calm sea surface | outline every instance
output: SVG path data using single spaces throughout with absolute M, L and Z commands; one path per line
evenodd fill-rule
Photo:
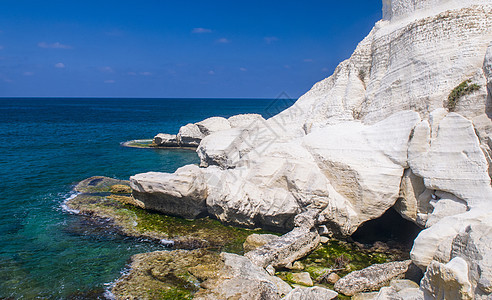
M 0 98 L 0 197 L 0 297 L 25 298 L 87 298 L 91 292 L 100 293 L 106 285 L 119 277 L 130 256 L 137 253 L 160 249 L 158 245 L 143 241 L 136 241 L 89 225 L 84 218 L 68 213 L 62 209 L 62 203 L 69 195 L 74 183 L 91 176 L 100 175 L 124 179 L 136 173 L 151 171 L 173 172 L 182 165 L 199 162 L 194 151 L 176 150 L 138 149 L 122 147 L 120 143 L 128 140 L 151 138 L 158 132 L 176 133 L 181 125 L 198 121 L 211 116 L 229 116 L 241 113 L 260 113 L 266 117 L 288 106 L 289 101 L 237 99 L 16 99 Z

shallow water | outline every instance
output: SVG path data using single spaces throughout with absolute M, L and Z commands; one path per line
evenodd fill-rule
M 141 149 L 122 147 L 120 143 L 128 140 L 150 138 L 159 132 L 177 133 L 180 126 L 190 122 L 196 122 L 211 116 L 229 116 L 240 113 L 260 113 L 267 117 L 272 111 L 272 102 L 276 111 L 289 105 L 288 101 L 233 99 L 12 99 L 2 98 L 0 102 L 0 237 L 0 297 L 29 298 L 37 297 L 58 298 L 72 297 L 93 291 L 97 295 L 109 283 L 117 279 L 132 254 L 163 248 L 158 245 L 121 236 L 101 224 L 95 226 L 86 219 L 63 210 L 62 203 L 69 196 L 73 184 L 90 176 L 99 175 L 125 179 L 138 172 L 157 171 L 172 172 L 182 165 L 199 162 L 195 152 L 186 150 Z

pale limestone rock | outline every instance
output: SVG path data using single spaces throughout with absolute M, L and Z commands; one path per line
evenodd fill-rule
M 439 199 L 431 200 L 430 203 L 434 208 L 432 212 L 429 216 L 425 226 L 430 227 L 435 224 L 440 220 L 445 217 L 463 213 L 467 211 L 467 203 L 451 194 L 444 192 L 440 191 L 436 191 L 436 195 L 440 198 Z
M 403 300 L 396 290 L 392 287 L 382 287 L 375 298 L 377 300 Z
M 406 279 L 394 279 L 390 281 L 390 286 L 394 288 L 397 292 L 400 292 L 402 290 L 410 288 L 419 288 L 419 285 L 413 281 Z
M 330 284 L 335 284 L 339 279 L 340 281 L 340 276 L 338 274 L 334 273 L 330 273 L 326 279 L 326 281 Z
M 213 165 L 219 166 L 223 168 L 233 168 L 237 163 L 240 157 L 232 155 L 237 151 L 233 147 L 237 142 L 241 140 L 243 131 L 240 129 L 236 128 L 216 132 L 203 138 L 197 150 L 198 155 L 201 161 L 201 167 L 207 167 Z
M 200 130 L 196 124 L 191 124 L 191 123 L 184 126 L 183 126 L 179 129 L 179 133 L 177 134 L 177 138 L 179 145 L 185 147 L 183 146 L 197 147 L 205 136 Z
M 408 154 L 409 164 L 413 172 L 424 179 L 424 183 L 427 188 L 446 191 L 464 200 L 469 208 L 488 201 L 492 198 L 492 188 L 490 184 L 491 180 L 488 174 L 488 165 L 471 122 L 457 113 L 449 113 L 441 120 L 432 126 L 433 130 L 427 121 L 423 121 L 415 128 L 413 138 L 410 144 Z M 436 130 L 436 138 L 430 136 Z M 439 129 L 434 130 L 435 126 Z
M 130 185 L 133 197 L 144 205 L 144 208 L 182 217 L 187 218 L 193 218 L 206 211 L 207 186 L 203 174 L 196 165 L 189 165 L 178 169 L 174 174 L 151 172 L 139 174 L 130 177 Z
M 227 119 L 229 123 L 231 128 L 249 128 L 259 125 L 256 123 L 260 123 L 265 122 L 265 120 L 261 115 L 257 114 L 240 114 L 231 117 Z
M 293 290 L 283 299 L 286 300 L 326 300 L 335 299 L 338 295 L 338 293 L 334 291 L 321 287 L 316 286 L 309 288 L 297 288 Z
M 252 251 L 246 253 L 245 256 L 249 259 L 256 265 L 264 268 L 271 264 L 274 267 L 284 267 L 305 256 L 318 246 L 320 237 L 315 229 L 304 228 L 296 227 L 290 232 Z
M 206 136 L 219 131 L 226 130 L 231 128 L 229 121 L 225 118 L 221 117 L 211 117 L 202 121 L 195 123 L 202 133 L 202 134 Z
M 288 293 L 291 289 L 288 284 L 276 277 L 269 275 L 264 269 L 254 265 L 246 257 L 228 253 L 221 253 L 221 257 L 224 263 L 224 268 L 218 272 L 216 276 L 202 283 L 199 292 L 194 295 L 194 299 L 229 299 L 248 300 L 252 299 L 261 300 L 280 299 L 280 296 Z
M 305 286 L 309 286 L 309 287 L 313 286 L 313 282 L 308 272 L 301 272 L 299 273 L 291 273 L 289 279 L 292 283 L 299 284 Z
M 468 266 L 465 260 L 459 257 L 456 257 L 448 263 L 444 264 L 434 261 L 429 265 L 421 283 L 421 287 L 426 295 L 431 299 L 473 299 L 472 286 L 468 279 Z
M 401 214 L 406 219 L 414 222 L 423 227 L 425 226 L 425 222 L 419 222 L 423 219 L 419 215 L 426 214 L 433 210 L 429 202 L 431 199 L 431 193 L 425 192 L 427 191 L 424 184 L 423 179 L 415 175 L 410 168 L 404 170 L 404 173 L 400 185 L 400 189 L 398 201 L 394 205 L 395 210 Z
M 158 146 L 167 147 L 175 147 L 179 146 L 178 143 L 176 135 L 167 134 L 161 133 L 160 133 L 153 138 L 153 143 Z
M 352 272 L 339 280 L 334 286 L 334 290 L 345 295 L 350 296 L 363 292 L 380 290 L 379 289 L 393 279 L 404 275 L 412 261 L 408 260 L 406 261 L 391 262 L 382 264 L 376 264 L 362 270 Z
M 376 298 L 379 293 L 380 292 L 368 292 L 366 293 L 359 293 L 351 297 L 351 300 L 371 300 L 376 299 Z
M 423 290 L 419 288 L 405 288 L 405 289 L 398 291 L 398 295 L 404 300 L 424 300 L 425 298 Z
M 329 205 L 336 205 L 334 209 L 330 207 L 326 213 L 321 213 L 332 223 L 339 223 L 345 230 L 341 233 L 352 234 L 362 222 L 379 217 L 397 201 L 399 190 L 399 186 L 407 158 L 407 145 L 412 128 L 421 120 L 416 112 L 405 111 L 396 114 L 378 123 L 368 126 L 355 122 L 347 122 L 325 127 L 312 132 L 303 139 L 303 146 L 307 148 L 315 159 L 322 172 L 329 180 L 334 189 L 342 196 L 339 204 L 334 201 L 330 201 Z M 349 214 L 347 217 L 337 215 L 341 214 Z M 355 213 L 355 217 L 351 210 Z
M 271 234 L 252 234 L 248 236 L 243 244 L 243 248 L 245 253 L 251 251 L 264 245 L 278 238 L 278 236 Z

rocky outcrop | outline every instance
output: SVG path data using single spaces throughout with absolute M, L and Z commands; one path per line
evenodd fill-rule
M 333 75 L 317 83 L 291 107 L 271 118 L 246 127 L 231 126 L 243 117 L 230 120 L 216 119 L 188 126 L 203 138 L 198 148 L 202 169 L 193 169 L 203 186 L 199 201 L 201 210 L 204 201 L 207 211 L 221 221 L 251 227 L 261 227 L 290 230 L 296 227 L 294 220 L 297 215 L 313 210 L 312 221 L 316 226 L 324 226 L 333 233 L 350 236 L 362 223 L 379 217 L 393 205 L 401 215 L 426 229 L 417 237 L 412 250 L 412 260 L 424 270 L 431 264 L 439 270 L 433 278 L 444 278 L 444 267 L 435 263 L 445 264 L 458 257 L 464 260 L 468 267 L 471 292 L 475 298 L 490 296 L 490 270 L 488 248 L 478 237 L 488 230 L 491 222 L 486 219 L 492 211 L 492 164 L 491 77 L 492 3 L 487 0 L 452 1 L 448 0 L 385 0 L 383 6 L 384 16 L 355 50 L 352 56 L 337 67 Z M 258 259 L 260 266 L 279 263 L 265 252 Z M 476 249 L 464 246 L 462 239 L 472 239 Z M 162 180 L 171 181 L 180 174 L 162 176 Z M 301 230 L 296 228 L 291 234 Z
M 448 263 L 444 264 L 434 261 L 428 266 L 427 271 L 422 281 L 421 285 L 427 295 L 428 298 L 433 299 L 474 299 L 473 296 L 472 286 L 468 278 L 468 265 L 463 259 L 456 257 Z
M 336 283 L 334 287 L 336 291 L 345 295 L 350 296 L 363 292 L 373 291 L 377 291 L 383 286 L 389 283 L 393 278 L 403 277 L 412 261 L 408 260 L 407 261 L 393 262 L 373 265 L 360 271 L 355 271 L 342 278 Z
M 194 218 L 202 213 L 206 212 L 205 200 L 207 196 L 207 189 L 205 179 L 197 166 L 193 165 L 189 165 L 179 169 L 173 174 L 151 172 L 140 174 L 130 177 L 130 185 L 133 191 L 133 197 L 137 200 L 143 203 L 144 208 L 186 218 Z
M 160 133 L 154 137 L 153 140 L 153 144 L 158 147 L 178 147 L 179 145 L 176 135 L 167 134 L 161 133 Z
M 177 135 L 162 133 L 156 135 L 153 140 L 153 146 L 160 147 L 175 147 L 194 148 L 198 147 L 204 138 L 212 134 L 233 128 L 244 129 L 261 124 L 265 120 L 260 114 L 239 114 L 231 117 L 227 119 L 222 117 L 211 117 L 199 122 L 186 124 L 180 128 Z

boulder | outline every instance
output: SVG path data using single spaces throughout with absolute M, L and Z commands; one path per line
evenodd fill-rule
M 393 279 L 401 277 L 406 273 L 411 262 L 411 260 L 401 261 L 380 264 L 376 264 L 362 270 L 352 272 L 339 280 L 334 287 L 335 291 L 348 296 L 354 295 L 358 293 L 378 290 L 383 286 L 387 284 Z
M 283 299 L 286 300 L 322 300 L 320 299 L 327 300 L 334 299 L 339 295 L 336 292 L 325 288 L 316 286 L 317 287 L 305 288 L 301 288 L 299 287 L 293 290 Z
M 315 229 L 297 227 L 288 233 L 252 251 L 246 253 L 245 256 L 249 259 L 256 265 L 265 268 L 269 265 L 276 267 L 284 267 L 305 256 L 317 247 L 319 243 L 320 237 Z
M 178 147 L 179 145 L 176 135 L 167 134 L 163 133 L 160 133 L 153 138 L 153 142 L 156 146 L 163 147 Z
M 231 128 L 230 124 L 228 120 L 222 117 L 211 117 L 197 123 L 195 123 L 196 125 L 204 136 L 207 136 L 213 133 L 220 131 L 226 130 Z
M 444 264 L 434 261 L 429 265 L 422 281 L 421 286 L 428 298 L 433 299 L 474 299 L 473 295 L 472 286 L 468 278 L 468 265 L 465 260 L 461 259 L 460 257 L 456 257 L 448 263 Z
M 301 272 L 297 273 L 288 273 L 287 276 L 287 280 L 292 283 L 295 284 L 311 287 L 313 286 L 313 282 L 308 272 Z
M 257 122 L 260 123 L 265 121 L 265 120 L 261 115 L 257 114 L 240 114 L 231 117 L 227 119 L 229 122 L 231 128 L 249 128 L 257 126 Z
M 198 126 L 195 124 L 191 124 L 191 123 L 181 127 L 178 132 L 177 137 L 178 144 L 182 147 L 198 147 L 201 141 L 205 136 L 200 130 Z
M 213 276 L 202 282 L 200 291 L 194 295 L 194 299 L 232 299 L 244 300 L 255 299 L 259 300 L 280 299 L 281 295 L 289 293 L 291 289 L 288 284 L 276 277 L 269 275 L 264 269 L 252 264 L 250 260 L 242 256 L 228 253 L 220 253 L 224 267 Z
M 144 204 L 144 208 L 186 218 L 194 218 L 207 211 L 206 205 L 207 191 L 207 186 L 204 177 L 197 165 L 189 165 L 178 169 L 175 173 L 171 174 L 167 173 L 151 172 L 139 174 L 130 177 L 130 183 L 133 197 Z
M 256 249 L 278 238 L 278 236 L 271 234 L 252 234 L 248 236 L 243 244 L 243 248 L 245 253 Z

